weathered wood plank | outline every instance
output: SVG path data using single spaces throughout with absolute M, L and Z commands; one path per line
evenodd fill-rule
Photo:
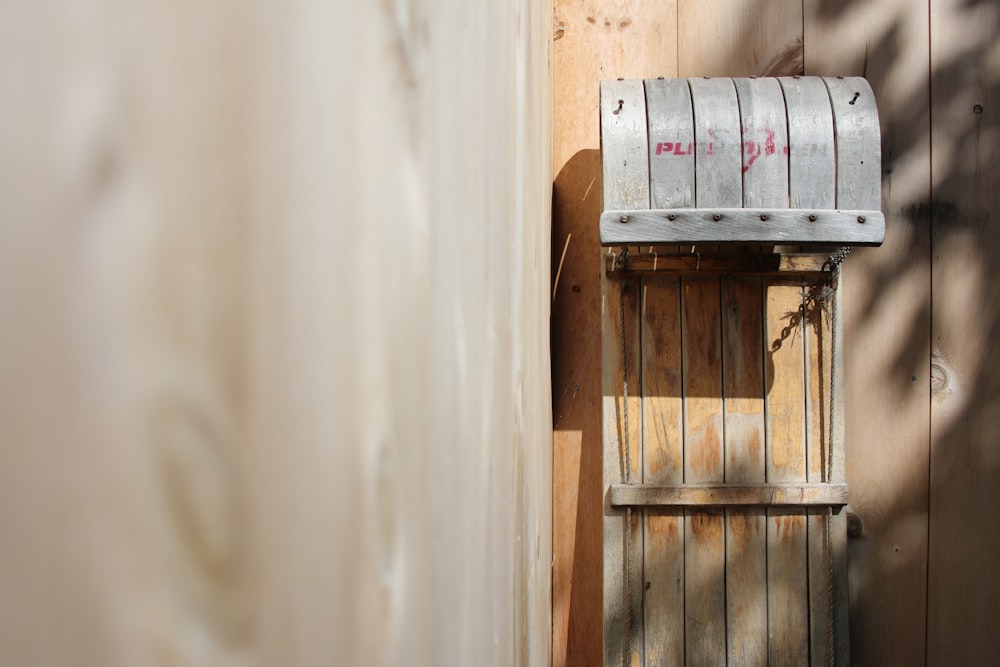
M 881 205 L 881 134 L 874 94 L 867 80 L 861 77 L 825 77 L 824 81 L 828 89 L 834 117 L 837 167 L 837 192 L 836 207 L 841 208 L 879 209 Z
M 767 420 L 767 482 L 772 483 L 797 483 L 805 481 L 805 409 L 803 326 L 801 319 L 802 289 L 797 287 L 768 286 L 766 310 L 766 371 L 768 391 L 766 402 Z M 808 630 L 809 626 L 806 555 L 806 524 L 804 510 L 768 510 L 768 605 L 769 665 L 802 665 L 808 663 L 809 652 Z
M 827 88 L 822 79 L 817 77 L 784 77 L 779 80 L 785 99 L 788 123 L 789 169 L 789 207 L 794 208 L 836 208 L 836 163 L 833 113 Z
M 686 280 L 682 281 L 682 308 L 684 424 L 684 483 L 722 483 L 724 479 L 720 289 L 720 280 Z M 685 524 L 685 609 L 686 663 L 693 665 L 723 664 L 725 660 L 725 549 L 724 518 L 722 512 L 701 511 L 687 513 Z
M 649 173 L 647 119 L 644 88 L 641 80 L 613 80 L 600 83 L 601 142 L 603 173 L 604 209 L 649 209 Z
M 612 484 L 609 490 L 609 502 L 612 507 L 637 506 L 648 506 L 677 507 L 700 506 L 715 508 L 731 506 L 773 506 L 794 507 L 807 505 L 818 506 L 838 506 L 848 504 L 848 487 L 843 484 L 791 484 L 745 484 L 729 483 L 722 485 L 701 484 L 689 485 L 667 485 L 652 483 L 630 485 Z
M 882 243 L 884 236 L 884 216 L 878 209 L 858 210 L 753 208 L 700 207 L 695 209 L 605 210 L 600 218 L 601 240 L 602 245 L 655 245 L 660 244 L 737 243 L 875 245 Z
M 695 205 L 700 208 L 715 207 L 739 208 L 743 206 L 742 191 L 742 143 L 738 102 L 733 81 L 728 78 L 704 78 L 700 79 L 689 79 L 694 113 L 696 147 L 695 168 L 696 172 Z
M 738 275 L 743 274 L 777 277 L 784 276 L 798 284 L 804 276 L 815 281 L 821 281 L 831 276 L 827 263 L 829 258 L 818 254 L 712 255 L 689 253 L 684 255 L 660 254 L 654 250 L 650 252 L 631 253 L 623 266 L 616 264 L 616 257 L 608 255 L 605 260 L 605 269 L 609 276 L 636 273 L 648 273 L 658 275 L 682 274 L 686 275 L 697 274 L 711 275 L 716 274 Z
M 785 101 L 780 84 L 776 78 L 736 78 L 734 82 L 737 93 L 742 132 L 743 207 L 748 208 L 788 208 L 789 181 L 788 156 L 789 141 L 788 130 L 789 120 L 786 116 Z
M 693 206 L 695 198 L 694 126 L 689 85 L 685 79 L 647 79 L 645 86 L 648 119 L 651 204 L 653 208 L 683 208 Z
M 697 2 L 682 2 L 678 4 L 679 31 L 677 41 L 678 72 L 682 76 L 741 76 L 799 74 L 802 66 L 802 3 L 794 0 L 770 0 L 765 3 L 749 0 L 701 0 Z
M 929 4 L 897 0 L 883 0 L 865 5 L 863 11 L 831 12 L 828 0 L 804 0 L 805 60 L 808 75 L 860 75 L 870 81 L 879 103 L 885 163 L 880 177 L 888 229 L 885 243 L 878 251 L 858 250 L 846 261 L 841 282 L 839 319 L 849 333 L 841 350 L 844 361 L 843 409 L 838 411 L 846 417 L 846 452 L 852 508 L 865 528 L 850 543 L 850 661 L 860 665 L 927 664 L 926 648 L 927 534 L 930 386 L 929 376 L 931 255 L 928 211 L 931 195 L 928 55 L 930 31 Z M 847 608 L 847 586 L 837 583 L 837 664 L 847 664 L 848 623 L 841 615 Z M 835 520 L 834 540 L 844 540 L 836 526 Z
M 1000 616 L 1000 532 L 996 528 L 1000 507 L 1000 440 L 997 427 L 1000 410 L 997 370 L 1000 365 L 1000 279 L 995 268 L 1000 260 L 1000 167 L 997 162 L 1000 129 L 1000 52 L 997 47 L 1000 30 L 1000 4 L 931 0 L 931 151 L 934 186 L 931 219 L 934 257 L 931 294 L 934 380 L 931 405 L 930 507 L 927 664 L 995 664 L 1000 648 L 997 620 Z
M 678 277 L 644 279 L 641 318 L 642 331 L 643 439 L 643 484 L 680 484 L 683 480 L 683 462 L 680 283 Z M 684 659 L 684 517 L 681 510 L 651 510 L 645 511 L 644 566 L 644 623 L 645 651 L 648 665 L 680 665 Z M 611 502 L 614 506 L 615 490 L 619 485 L 611 485 Z
M 616 483 L 642 482 L 642 416 L 639 349 L 638 281 L 610 281 L 603 277 L 602 374 L 604 405 L 604 439 L 603 476 L 605 488 Z M 607 506 L 604 518 L 604 642 L 605 664 L 618 665 L 628 656 L 624 664 L 642 663 L 643 648 L 642 601 L 642 572 L 643 536 L 639 512 L 627 512 Z M 631 520 L 631 529 L 627 530 L 626 522 Z
M 763 339 L 761 278 L 729 278 L 722 280 L 724 434 L 726 463 L 725 478 L 727 484 L 763 483 L 766 479 L 765 465 Z M 763 508 L 726 511 L 726 560 L 727 656 L 729 664 L 765 664 L 767 659 L 766 521 Z M 780 502 L 790 500 L 796 493 L 787 489 L 758 489 L 759 493 Z M 753 494 L 753 487 L 745 487 L 741 493 L 729 487 L 722 492 L 719 499 L 732 500 Z

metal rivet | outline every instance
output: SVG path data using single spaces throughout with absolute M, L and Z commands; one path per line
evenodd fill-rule
M 768 219 L 768 215 L 766 213 L 762 213 L 761 215 L 760 213 L 760 219 L 761 221 L 765 221 Z
M 980 104 L 975 104 L 973 108 L 973 112 L 977 115 L 981 115 L 983 112 L 983 106 Z
M 668 220 L 672 221 L 676 220 L 676 215 L 671 213 L 667 215 Z
M 627 216 L 621 216 L 619 220 L 622 223 L 626 223 L 629 221 L 629 217 Z
M 865 215 L 864 217 L 863 215 L 857 217 L 857 221 L 860 223 L 865 223 L 866 221 Z
M 722 218 L 721 214 L 715 213 L 717 214 L 713 214 L 713 219 L 714 221 L 718 221 Z
M 814 214 L 810 214 L 808 217 L 808 218 L 810 222 L 814 222 L 817 220 L 817 216 Z

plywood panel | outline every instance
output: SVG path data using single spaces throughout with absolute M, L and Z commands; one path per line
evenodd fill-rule
M 864 75 L 878 100 L 883 144 L 882 203 L 886 218 L 886 243 L 878 250 L 857 249 L 844 265 L 841 294 L 844 360 L 845 452 L 852 510 L 858 517 L 863 531 L 850 542 L 850 644 L 852 665 L 923 664 L 925 635 L 929 392 L 930 272 L 929 220 L 930 184 L 928 57 L 928 6 L 906 0 L 890 0 L 842 5 L 821 0 L 805 1 L 805 69 L 809 75 Z
M 676 75 L 676 49 L 663 47 L 676 38 L 676 0 L 649 2 L 622 1 L 596 3 L 590 0 L 556 0 L 553 4 L 553 119 L 553 158 L 556 177 L 553 190 L 553 288 L 552 315 L 553 385 L 555 425 L 553 470 L 555 510 L 553 576 L 553 664 L 557 667 L 602 664 L 601 563 L 602 556 L 601 419 L 600 337 L 601 315 L 599 267 L 602 255 L 597 238 L 597 219 L 601 210 L 601 183 L 598 90 L 601 79 L 671 76 Z
M 791 75 L 800 73 L 802 60 L 802 2 L 797 0 L 783 0 L 764 2 L 753 0 L 702 0 L 698 2 L 683 2 L 678 4 L 678 23 L 677 54 L 679 76 L 716 76 Z
M 998 453 L 997 416 L 1000 406 L 995 370 L 1000 362 L 1000 308 L 997 301 L 1000 285 L 995 269 L 1000 255 L 1000 236 L 995 225 L 1000 198 L 1000 170 L 997 166 L 997 139 L 1000 135 L 1000 54 L 996 47 L 1000 26 L 1000 7 L 995 3 L 975 3 L 935 0 L 931 4 L 932 170 L 934 186 L 931 218 L 933 233 L 933 363 L 936 374 L 931 405 L 930 528 L 928 624 L 928 663 L 982 664 L 993 661 L 1000 652 L 1000 637 L 991 621 L 1000 615 L 1000 577 L 995 566 L 1000 558 L 1000 533 L 992 528 L 1000 511 L 1000 457 Z

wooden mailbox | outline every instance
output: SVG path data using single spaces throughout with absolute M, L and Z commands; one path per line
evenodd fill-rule
M 601 243 L 609 247 L 602 278 L 603 305 L 605 661 L 606 665 L 826 665 L 847 663 L 846 529 L 840 322 L 836 294 L 839 265 L 852 245 L 880 245 L 885 226 L 880 207 L 880 138 L 875 98 L 866 80 L 858 78 L 790 77 L 621 80 L 601 83 L 601 109 L 604 209 L 600 222 Z

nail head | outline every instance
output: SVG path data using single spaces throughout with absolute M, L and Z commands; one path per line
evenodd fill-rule
M 713 219 L 714 221 L 718 221 L 722 218 L 721 214 L 715 213 L 717 214 L 713 214 Z
M 629 221 L 629 217 L 627 216 L 621 216 L 619 220 L 621 224 L 622 223 L 626 223 Z

